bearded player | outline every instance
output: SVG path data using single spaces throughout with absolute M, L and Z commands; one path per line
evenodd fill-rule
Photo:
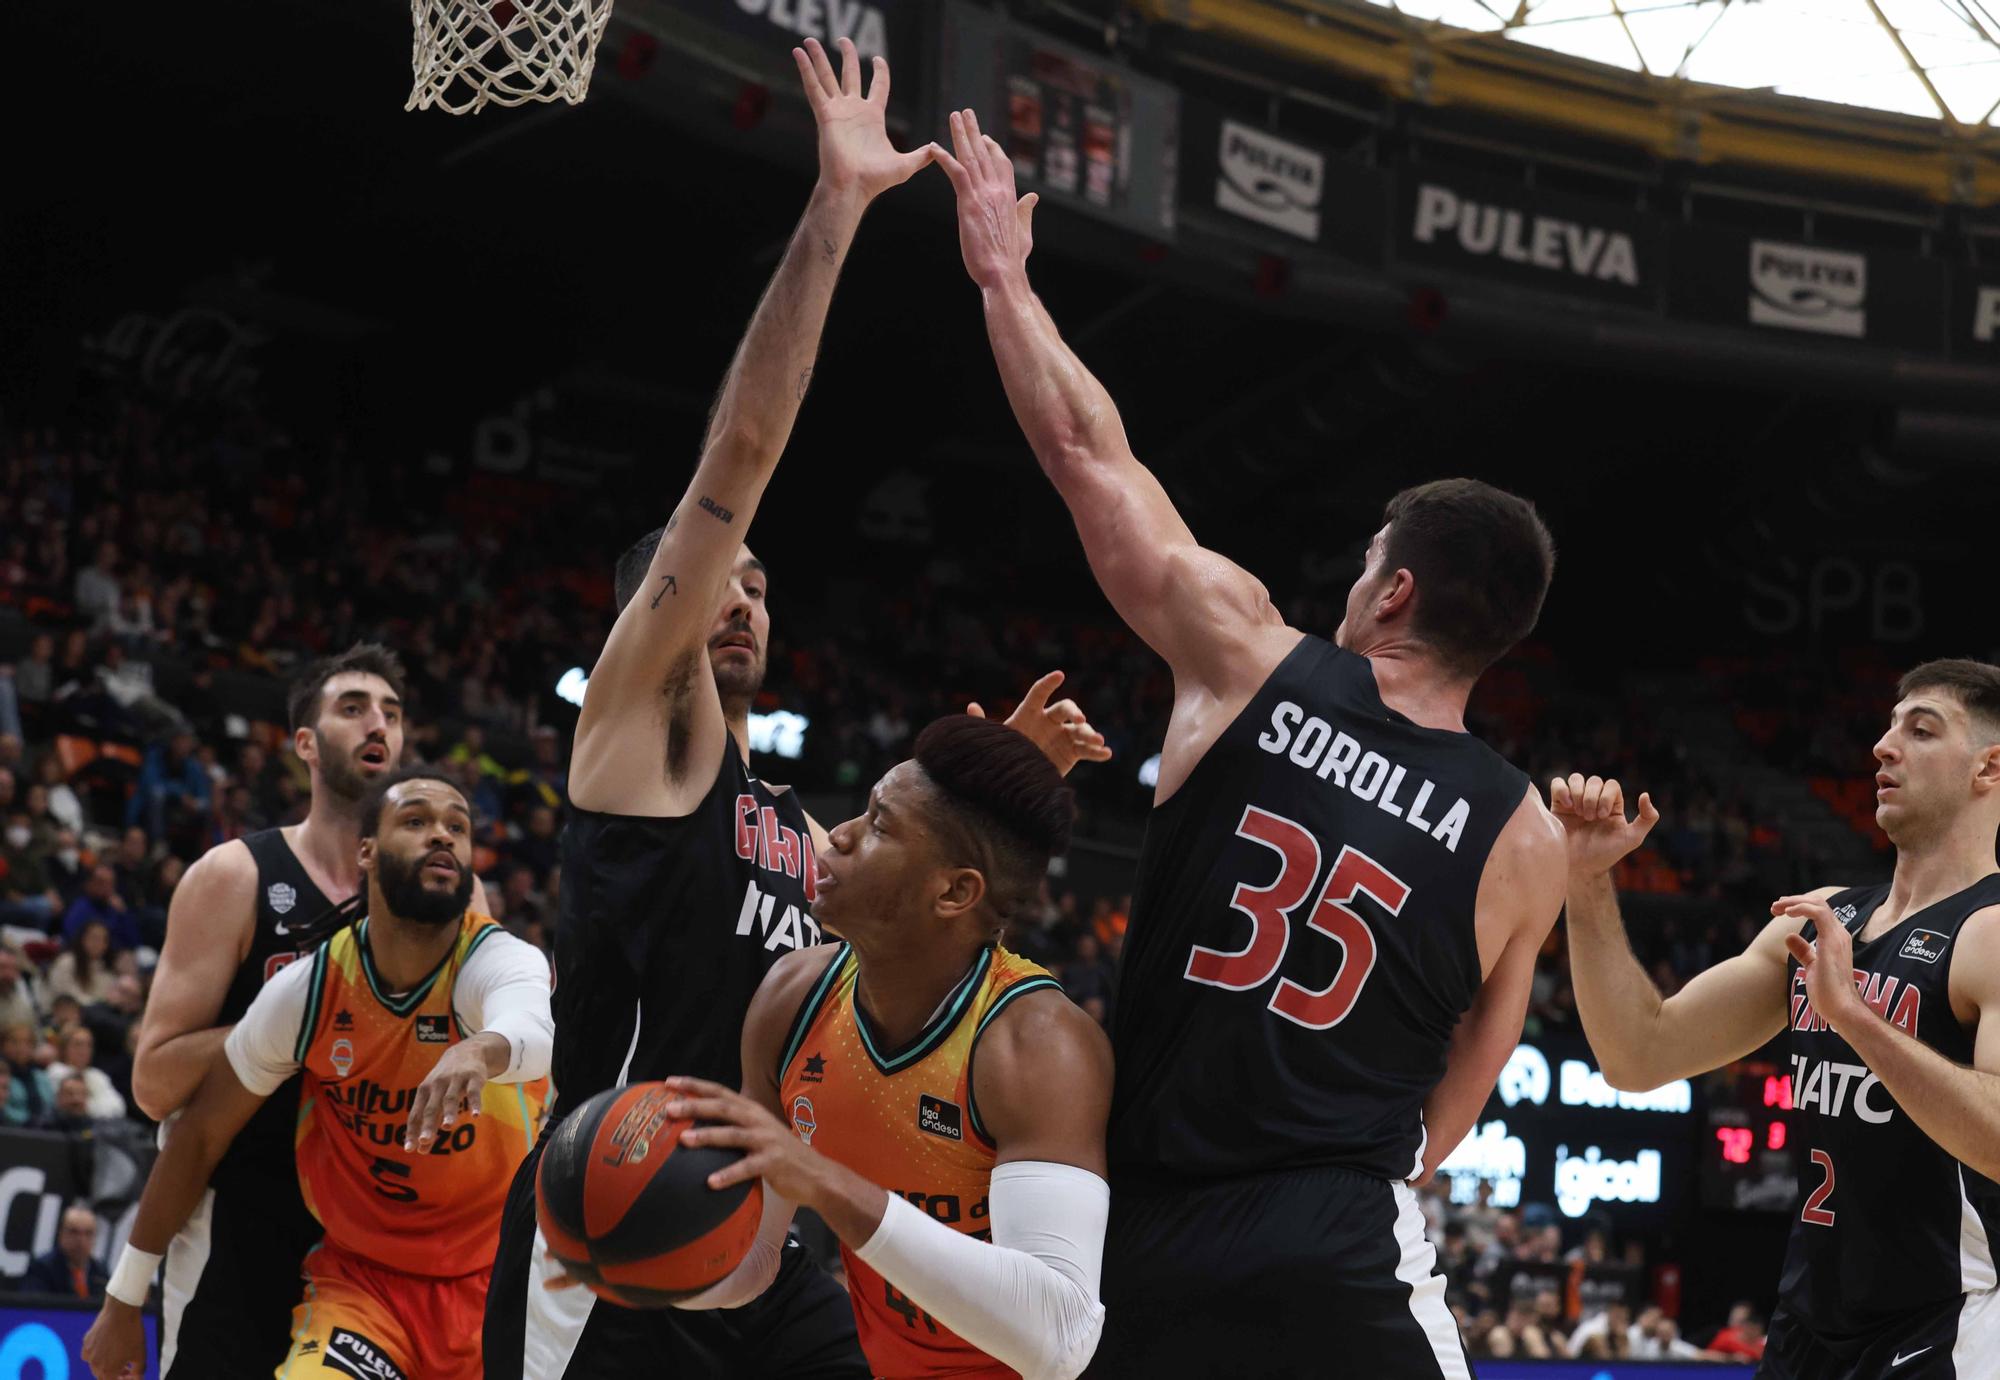
M 1569 938 L 1578 1016 L 1610 1084 L 1633 1091 L 1700 1074 L 1750 1054 L 1782 1031 L 1790 1046 L 1801 1195 L 1759 1376 L 1766 1380 L 1982 1380 L 2000 1375 L 2000 1305 L 1995 1263 L 2000 1224 L 2000 885 L 1994 849 L 2000 826 L 2000 666 L 1953 659 L 1922 664 L 1903 676 L 1887 730 L 1875 745 L 1878 824 L 1897 849 L 1888 885 L 1822 889 L 1782 899 L 1746 951 L 1707 970 L 1665 1000 L 1631 954 L 1610 873 L 1660 818 L 1645 795 L 1629 823 L 1619 782 L 1574 776 L 1551 784 L 1552 802 L 1570 837 Z
M 716 1123 L 683 1133 L 682 1143 L 743 1148 L 746 1157 L 710 1179 L 715 1188 L 762 1176 L 766 1198 L 760 1238 L 733 1275 L 680 1308 L 739 1308 L 770 1283 L 795 1204 L 816 1210 L 839 1236 L 861 1342 L 874 1376 L 1063 1379 L 1077 1375 L 1094 1351 L 1104 1314 L 1096 1293 L 1110 1193 L 1105 1180 L 1104 1128 L 1111 1090 L 1111 1051 L 1105 1036 L 1044 971 L 1001 947 L 1003 929 L 1032 899 L 1050 858 L 1065 848 L 1073 805 L 1056 767 L 1019 733 L 966 715 L 937 720 L 918 737 L 913 756 L 877 782 L 864 815 L 835 827 L 819 859 L 816 917 L 844 942 L 789 955 L 765 978 L 743 1026 L 743 1093 L 700 1079 L 668 1080 L 685 1097 L 667 1111 Z
M 307 666 L 289 687 L 287 705 L 293 749 L 310 771 L 309 813 L 302 824 L 260 831 L 211 849 L 190 867 L 172 898 L 164 943 L 140 1029 L 133 1072 L 133 1097 L 150 1118 L 164 1122 L 188 1101 L 222 1051 L 223 1041 L 264 985 L 317 940 L 308 927 L 324 924 L 365 885 L 358 863 L 362 805 L 374 785 L 397 767 L 403 753 L 403 668 L 392 650 L 363 642 Z M 292 1151 L 299 1103 L 297 1081 L 272 1091 L 209 1176 L 208 1189 L 165 1255 L 160 1361 L 165 1380 L 262 1380 L 285 1356 L 301 1261 L 321 1233 L 301 1196 Z M 486 899 L 475 882 L 473 909 L 483 911 Z
M 1472 1125 L 1520 1034 L 1538 950 L 1562 905 L 1563 837 L 1524 775 L 1464 730 L 1464 707 L 1480 674 L 1534 626 L 1553 571 L 1553 542 L 1529 503 L 1473 480 L 1438 481 L 1392 498 L 1332 642 L 1288 626 L 1254 576 L 1197 542 L 1156 478 L 1133 457 L 1114 403 L 1063 340 L 1027 282 L 1033 196 L 1017 197 L 1011 165 L 968 110 L 950 116 L 956 155 L 933 149 L 956 189 L 961 253 L 981 293 L 989 340 L 1017 421 L 1070 512 L 1095 575 L 1118 613 L 1172 668 L 1174 702 L 1135 892 L 1113 1029 L 1118 1075 L 1108 1138 L 1114 1196 L 1104 1259 L 1105 1329 L 1092 1370 L 1105 1375 L 1240 1376 L 1250 1346 L 1258 1375 L 1323 1376 L 1334 1353 L 1354 1376 L 1437 1379 L 1469 1372 L 1409 1182 L 1429 1176 Z
M 235 1137 L 275 1092 L 303 1073 L 305 1105 L 296 1152 L 296 1173 L 324 1236 L 306 1257 L 304 1298 L 294 1308 L 290 1350 L 273 1372 L 287 1376 L 297 1364 L 383 1380 L 474 1380 L 481 1374 L 480 1323 L 506 1186 L 536 1133 L 550 1045 L 549 974 L 543 955 L 470 907 L 473 820 L 462 794 L 446 780 L 422 769 L 385 780 L 362 810 L 359 862 L 367 890 L 367 913 L 267 984 L 227 1036 L 224 1049 L 166 1139 L 84 1353 L 98 1380 L 117 1380 L 145 1369 L 141 1307 L 160 1253 L 200 1200 L 209 1177 Z
M 556 1119 L 602 1090 L 628 1082 L 690 1073 L 730 1087 L 740 1082 L 740 1024 L 760 981 L 782 956 L 821 941 L 814 913 L 814 855 L 826 842 L 791 790 L 759 780 L 749 764 L 748 710 L 762 682 L 770 633 L 769 573 L 744 543 L 805 395 L 837 277 L 868 205 L 929 162 L 928 149 L 898 154 L 884 129 L 890 69 L 878 57 L 866 95 L 854 45 L 842 39 L 840 75 L 816 40 L 793 52 L 818 131 L 819 181 L 725 378 L 692 480 L 668 522 L 625 553 L 616 570 L 617 617 L 588 683 L 571 761 L 556 940 Z M 798 1249 L 784 1250 L 777 1278 L 750 1306 L 727 1311 L 626 1310 L 585 1291 L 530 1287 L 552 1276 L 534 1219 L 537 1151 L 522 1168 L 509 1199 L 487 1321 L 487 1380 L 555 1380 L 661 1369 L 707 1376 L 867 1377 L 843 1292 Z M 1057 675 L 1042 678 L 1010 722 L 1053 752 L 1104 750 L 1072 702 L 1046 704 Z

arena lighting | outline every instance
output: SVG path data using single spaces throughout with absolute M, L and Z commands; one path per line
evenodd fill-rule
M 748 724 L 751 750 L 791 759 L 801 758 L 810 721 L 808 716 L 780 709 L 769 714 L 751 712 Z M 575 666 L 563 673 L 555 687 L 555 693 L 565 701 L 579 707 L 583 704 L 589 676 L 584 668 Z
M 1144 760 L 1138 768 L 1137 779 L 1141 786 L 1149 789 L 1157 787 L 1162 759 L 1162 754 L 1156 753 Z

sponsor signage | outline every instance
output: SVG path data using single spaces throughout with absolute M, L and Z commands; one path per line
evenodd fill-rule
M 10 1297 L 0 1309 L 0 1380 L 87 1380 L 91 1373 L 82 1359 L 81 1344 L 97 1313 L 99 1304 L 37 1296 Z M 145 1338 L 143 1380 L 158 1380 L 158 1316 L 149 1310 L 141 1316 Z
M 1383 262 L 1389 179 L 1381 170 L 1335 155 L 1296 135 L 1271 131 L 1199 97 L 1183 97 L 1180 147 L 1182 209 L 1203 215 L 1205 225 L 1282 254 L 1294 254 L 1307 244 L 1372 266 Z
M 1396 255 L 1403 262 L 1457 270 L 1537 289 L 1647 307 L 1657 304 L 1664 281 L 1664 243 L 1658 219 L 1604 202 L 1517 186 L 1471 174 L 1418 167 L 1398 173 Z
M 1960 270 L 1954 282 L 1950 310 L 1951 341 L 1954 353 L 1975 358 L 2000 356 L 2000 271 L 1965 268 Z
M 1552 1203 L 1565 1218 L 1576 1219 L 1602 1209 L 1624 1217 L 1657 1218 L 1681 1207 L 1673 1187 L 1686 1181 L 1697 1130 L 1693 1087 L 1682 1079 L 1645 1092 L 1625 1092 L 1610 1088 L 1582 1042 L 1564 1038 L 1519 1044 L 1504 1067 L 1479 1123 L 1442 1163 L 1440 1177 L 1454 1202 L 1472 1204 L 1484 1182 L 1494 1205 L 1508 1209 L 1529 1203 Z
M 863 59 L 879 55 L 906 66 L 918 59 L 920 25 L 918 0 L 676 0 L 678 9 L 715 26 L 742 34 L 782 58 L 781 69 L 795 76 L 788 51 L 806 37 L 819 38 L 837 63 L 836 40 L 849 37 Z
M 979 115 L 982 129 L 999 141 L 1013 160 L 1021 189 L 1038 191 L 1047 202 L 1083 211 L 1156 238 L 1172 238 L 1178 181 L 1179 95 L 1171 86 L 987 10 L 955 2 L 944 9 L 943 59 L 937 71 L 939 109 L 970 105 Z
M 1668 304 L 1671 315 L 1805 338 L 1868 343 L 1932 353 L 1942 352 L 1948 315 L 1945 265 L 1913 254 L 1808 244 L 1707 227 L 1681 226 L 1673 235 L 1674 270 Z M 1968 338 L 1972 323 L 1969 303 L 1965 311 Z

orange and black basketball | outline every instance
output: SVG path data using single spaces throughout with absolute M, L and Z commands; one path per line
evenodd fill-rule
M 680 1146 L 680 1137 L 694 1122 L 669 1116 L 665 1108 L 677 1095 L 660 1082 L 649 1082 L 603 1091 L 578 1108 L 550 1138 L 537 1171 L 538 1222 L 550 1251 L 567 1272 L 610 1301 L 628 1307 L 662 1307 L 712 1286 L 736 1267 L 751 1246 L 759 1226 L 764 1198 L 760 1179 L 717 1191 L 708 1187 L 707 1176 L 740 1158 L 740 1150 Z

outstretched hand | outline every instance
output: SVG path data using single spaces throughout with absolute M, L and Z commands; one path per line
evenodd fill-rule
M 1641 845 L 1660 817 L 1646 792 L 1638 798 L 1636 819 L 1626 820 L 1623 790 L 1617 780 L 1579 774 L 1552 779 L 1549 790 L 1549 807 L 1565 829 L 1571 877 L 1590 877 L 1608 873 L 1618 862 Z
M 958 225 L 962 255 L 969 274 L 982 289 L 995 287 L 1012 275 L 1024 273 L 1026 261 L 1032 250 L 1032 214 L 1039 197 L 1034 192 L 1017 197 L 1013 166 L 998 142 L 980 132 L 976 114 L 968 108 L 949 115 L 953 153 L 933 143 L 932 156 L 945 171 L 956 192 Z
M 869 199 L 904 182 L 932 160 L 934 146 L 927 145 L 907 153 L 898 153 L 888 139 L 885 120 L 891 78 L 886 58 L 872 58 L 873 75 L 866 96 L 861 93 L 860 59 L 850 38 L 838 39 L 842 70 L 837 78 L 826 51 L 816 38 L 808 38 L 793 53 L 805 94 L 817 123 L 821 182 L 831 188 Z
M 1004 723 L 1032 740 L 1064 776 L 1081 761 L 1104 762 L 1113 756 L 1101 732 L 1094 729 L 1077 703 L 1068 697 L 1052 705 L 1048 698 L 1064 680 L 1063 671 L 1049 671 L 1032 684 L 1015 710 Z M 987 718 L 985 711 L 976 701 L 968 705 L 966 712 L 973 717 Z
M 1814 922 L 1815 940 L 1809 943 L 1799 932 L 1785 936 L 1786 949 L 1802 968 L 1808 1004 L 1839 1034 L 1849 1020 L 1868 1011 L 1856 987 L 1851 936 L 1824 899 L 1797 894 L 1780 898 L 1771 906 L 1773 916 Z

